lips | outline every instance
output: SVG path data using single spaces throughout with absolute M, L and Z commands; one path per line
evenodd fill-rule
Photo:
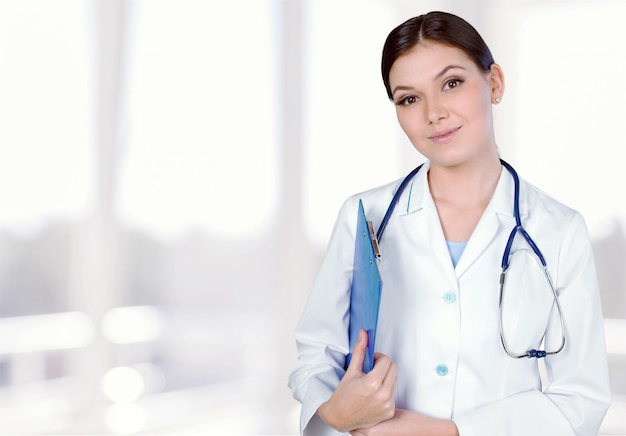
M 445 143 L 450 141 L 454 138 L 461 127 L 456 127 L 454 128 L 446 129 L 435 133 L 428 137 L 431 141 L 438 143 Z

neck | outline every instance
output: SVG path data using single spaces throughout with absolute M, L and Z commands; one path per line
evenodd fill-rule
M 453 166 L 447 166 L 431 165 L 428 176 L 431 194 L 436 204 L 444 203 L 457 210 L 468 210 L 479 207 L 484 208 L 489 202 L 497 185 L 502 170 L 502 166 L 497 155 L 495 158 L 469 162 Z

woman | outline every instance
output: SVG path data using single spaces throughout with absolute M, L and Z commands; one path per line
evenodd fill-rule
M 592 250 L 585 224 L 579 213 L 558 202 L 514 174 L 499 157 L 493 129 L 492 105 L 500 103 L 505 89 L 504 75 L 477 31 L 461 18 L 443 12 L 432 12 L 406 21 L 390 33 L 383 48 L 382 73 L 387 93 L 395 105 L 399 123 L 414 147 L 428 159 L 402 192 L 380 243 L 383 288 L 379 313 L 374 369 L 365 375 L 361 369 L 368 337 L 362 331 L 354 350 L 349 350 L 348 330 L 350 293 L 358 201 L 362 200 L 368 218 L 378 228 L 400 181 L 349 197 L 340 210 L 319 276 L 296 329 L 299 360 L 289 380 L 295 398 L 302 403 L 301 429 L 304 434 L 316 435 L 349 432 L 353 434 L 470 435 L 596 435 L 610 401 L 609 385 L 600 302 Z M 551 275 L 557 301 L 531 246 L 517 226 L 515 193 L 518 189 L 520 224 L 537 243 Z M 508 244 L 511 252 L 502 307 L 499 303 L 503 253 Z M 542 383 L 537 359 L 517 356 L 543 357 L 546 350 L 547 379 Z M 349 351 L 354 353 L 347 370 L 343 370 Z

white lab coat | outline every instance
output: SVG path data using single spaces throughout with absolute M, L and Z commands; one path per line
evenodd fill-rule
M 542 388 L 537 359 L 509 357 L 502 348 L 498 319 L 499 280 L 503 250 L 515 222 L 513 215 L 513 178 L 504 167 L 494 194 L 454 269 L 428 185 L 428 161 L 404 191 L 381 240 L 383 286 L 375 350 L 390 356 L 397 366 L 398 379 L 396 407 L 455 421 L 461 436 L 516 435 L 596 435 L 611 399 L 600 301 L 592 249 L 586 227 L 581 214 L 561 204 L 521 179 L 520 208 L 523 226 L 542 250 L 560 299 L 566 326 L 566 345 L 559 354 L 545 358 L 549 382 Z M 302 403 L 301 432 L 306 435 L 334 435 L 338 433 L 323 423 L 314 413 L 331 395 L 343 375 L 348 345 L 349 300 L 358 200 L 362 199 L 368 219 L 378 227 L 400 181 L 395 182 L 348 198 L 340 210 L 322 267 L 296 330 L 298 362 L 288 381 L 295 398 Z M 507 281 L 503 322 L 509 347 L 521 354 L 530 348 L 539 349 L 545 332 L 545 350 L 557 349 L 561 340 L 560 327 L 549 288 L 542 287 L 545 281 L 525 241 L 518 234 L 513 245 L 514 256 Z

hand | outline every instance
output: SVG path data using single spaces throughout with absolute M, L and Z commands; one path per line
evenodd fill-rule
M 375 436 L 379 435 L 390 436 L 400 436 L 404 435 L 411 436 L 459 436 L 458 429 L 453 421 L 434 418 L 415 412 L 400 409 L 396 409 L 393 418 L 382 422 L 372 427 L 365 429 L 359 429 L 351 431 L 351 436 Z
M 340 431 L 345 432 L 359 428 L 368 428 L 393 417 L 395 412 L 395 394 L 397 382 L 396 366 L 388 356 L 379 353 L 375 354 L 373 369 L 366 375 L 362 370 L 367 344 L 367 333 L 362 329 L 359 333 L 359 339 L 353 350 L 350 364 L 337 388 L 329 400 L 320 406 L 318 414 L 322 420 L 332 427 Z

